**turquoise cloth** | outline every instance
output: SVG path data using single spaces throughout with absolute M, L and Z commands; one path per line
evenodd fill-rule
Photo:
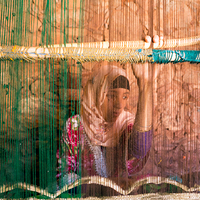
M 156 63 L 167 63 L 171 62 L 174 63 L 183 62 L 200 63 L 200 51 L 188 50 L 174 50 L 176 51 L 170 50 L 154 50 L 153 48 L 152 58 L 153 56 L 153 62 Z

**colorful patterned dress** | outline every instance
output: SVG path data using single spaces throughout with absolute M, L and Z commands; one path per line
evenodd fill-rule
M 151 147 L 152 139 L 152 130 L 145 132 L 138 132 L 133 130 L 133 124 L 129 124 L 126 129 L 122 135 L 118 145 L 115 147 L 105 147 L 93 145 L 90 142 L 87 136 L 81 123 L 80 115 L 75 115 L 67 120 L 65 129 L 63 132 L 61 140 L 61 147 L 57 153 L 57 157 L 59 165 L 58 170 L 59 172 L 57 176 L 58 178 L 64 174 L 79 174 L 81 169 L 81 176 L 91 176 L 98 175 L 104 177 L 115 177 L 119 176 L 121 177 L 125 176 L 131 177 L 142 169 L 148 158 L 149 152 Z M 129 138 L 126 136 L 129 135 Z

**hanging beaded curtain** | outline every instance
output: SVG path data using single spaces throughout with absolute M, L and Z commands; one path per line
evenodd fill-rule
M 99 197 L 110 196 L 110 198 L 136 198 L 129 196 L 140 194 L 137 198 L 143 198 L 146 194 L 159 193 L 172 193 L 199 192 L 199 125 L 200 121 L 199 110 L 199 81 L 200 73 L 199 64 L 193 64 L 200 62 L 199 49 L 199 37 L 200 29 L 199 22 L 200 4 L 199 0 L 172 0 L 142 0 L 29 0 L 0 0 L 1 19 L 0 76 L 1 103 L 0 142 L 0 198 L 12 199 L 19 198 L 33 198 L 42 199 L 46 198 Z M 145 36 L 156 36 L 161 36 L 161 40 L 155 37 L 153 43 L 144 40 Z M 145 64 L 137 64 L 145 61 L 150 62 Z M 117 195 L 128 195 L 123 197 Z

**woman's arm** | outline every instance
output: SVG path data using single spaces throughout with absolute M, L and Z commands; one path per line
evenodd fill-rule
M 143 64 L 138 64 L 132 65 L 132 69 L 135 76 L 136 77 L 139 89 L 139 98 L 137 106 L 137 110 L 136 117 L 134 125 L 134 129 L 138 131 L 142 131 L 142 132 L 151 130 L 152 128 L 152 119 L 153 99 L 153 80 L 157 77 L 160 70 L 160 67 L 155 64 L 145 63 Z M 153 37 L 153 42 L 156 43 L 162 43 L 163 41 L 163 35 L 159 38 L 158 34 Z M 146 42 L 151 42 L 151 38 L 148 36 L 146 36 L 145 39 Z
M 159 68 L 157 65 L 145 63 L 145 64 L 136 65 L 132 65 L 133 72 L 137 80 L 138 85 L 139 89 L 139 97 L 137 107 L 137 111 L 134 125 L 128 141 L 128 160 L 134 158 L 144 158 L 149 151 L 151 147 L 153 136 L 152 123 L 153 111 L 153 81 L 157 76 L 159 72 Z
M 136 130 L 141 132 L 148 131 L 152 128 L 152 97 L 153 99 L 152 94 L 153 93 L 152 89 L 153 85 L 152 87 L 153 80 L 152 82 L 153 77 L 152 75 L 153 73 L 151 64 L 145 63 L 146 64 L 136 65 L 132 65 L 132 68 L 135 76 L 136 76 L 139 89 L 139 97 L 137 107 L 137 111 L 134 126 L 133 128 Z

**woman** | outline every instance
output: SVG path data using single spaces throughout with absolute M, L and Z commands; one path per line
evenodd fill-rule
M 64 168 L 64 172 L 68 173 L 73 172 L 77 172 L 80 168 L 78 157 L 80 152 L 80 145 L 81 147 L 81 160 L 82 176 L 86 176 L 99 175 L 105 177 L 130 177 L 140 170 L 141 170 L 147 158 L 150 150 L 152 139 L 152 78 L 150 68 L 147 63 L 142 65 L 136 65 L 132 66 L 133 72 L 137 80 L 139 91 L 139 97 L 136 116 L 135 116 L 127 110 L 127 100 L 129 99 L 130 91 L 130 86 L 128 78 L 124 70 L 114 66 L 102 66 L 98 71 L 98 73 L 94 73 L 86 85 L 83 94 L 81 113 L 81 118 L 77 115 L 69 119 L 66 124 L 66 128 L 62 136 L 61 145 L 63 150 L 58 156 L 59 162 Z

